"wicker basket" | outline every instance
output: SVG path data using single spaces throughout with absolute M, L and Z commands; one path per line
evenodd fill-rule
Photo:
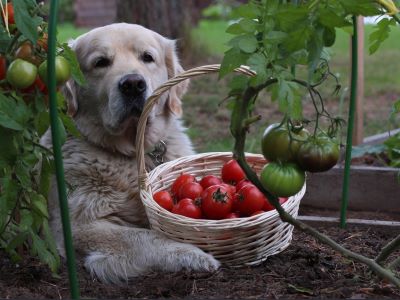
M 170 188 L 174 180 L 183 172 L 187 172 L 199 178 L 208 175 L 220 175 L 221 168 L 224 163 L 232 158 L 232 152 L 219 152 L 205 153 L 183 157 L 163 164 L 157 167 L 148 174 L 145 169 L 144 154 L 144 131 L 148 115 L 157 99 L 172 86 L 186 79 L 199 75 L 218 72 L 220 65 L 213 65 L 200 67 L 186 71 L 168 81 L 155 91 L 148 100 L 138 124 L 137 147 L 140 196 L 143 203 L 152 229 L 160 232 L 177 241 L 193 244 L 207 252 L 213 254 L 215 258 L 226 265 L 232 266 L 255 265 L 265 260 L 268 256 L 276 254 L 288 247 L 292 238 L 293 227 L 287 223 L 281 221 L 276 210 L 266 212 L 255 216 L 244 218 L 217 220 L 197 220 L 174 214 L 162 208 L 153 200 L 152 195 L 157 191 Z M 283 204 L 283 208 L 293 216 L 297 217 L 300 201 L 305 192 L 305 184 L 301 191 Z M 259 174 L 266 162 L 262 155 L 254 154 L 246 154 L 246 159 L 250 166 Z M 236 72 L 252 76 L 254 73 L 245 67 L 239 67 Z

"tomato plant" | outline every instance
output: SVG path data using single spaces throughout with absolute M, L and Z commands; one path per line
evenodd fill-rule
M 245 185 L 236 195 L 235 208 L 237 208 L 240 213 L 244 215 L 248 216 L 257 211 L 262 210 L 264 204 L 267 200 L 263 193 L 256 187 L 252 185 Z
M 226 217 L 231 211 L 232 207 L 232 194 L 224 187 L 219 185 L 215 185 L 207 188 L 204 192 L 202 196 L 202 210 L 205 216 L 211 219 L 222 219 Z
M 178 203 L 173 206 L 172 211 L 173 213 L 181 215 L 187 217 L 195 219 L 200 219 L 202 216 L 202 211 L 200 207 L 195 204 L 194 200 L 187 198 L 183 198 L 185 199 L 181 199 Z
M 309 134 L 307 130 L 303 128 L 294 129 L 296 128 L 289 129 L 286 124 L 282 125 L 278 123 L 274 123 L 267 127 L 263 134 L 262 141 L 262 152 L 264 156 L 267 160 L 274 161 L 279 161 L 283 162 L 290 161 L 295 161 L 298 150 L 300 146 L 307 138 Z
M 33 84 L 36 78 L 37 72 L 37 67 L 31 63 L 21 59 L 17 58 L 9 65 L 6 76 L 8 82 L 14 87 L 20 89 L 24 89 L 28 87 Z
M 335 166 L 338 161 L 340 152 L 339 144 L 332 139 L 328 137 L 324 136 L 316 136 L 318 137 L 313 137 L 303 144 L 301 146 L 298 152 L 297 159 L 298 164 L 303 170 L 311 172 L 323 172 L 328 170 Z
M 42 5 L 37 5 L 35 1 L 23 0 L 19 1 L 3 1 L 2 12 L 0 54 L 0 134 L 1 138 L 0 151 L 0 249 L 10 255 L 13 260 L 17 261 L 28 252 L 38 257 L 49 266 L 52 272 L 56 272 L 60 262 L 57 250 L 49 226 L 49 215 L 47 205 L 47 198 L 49 190 L 49 185 L 54 168 L 52 150 L 40 146 L 40 139 L 49 127 L 49 113 L 47 105 L 47 90 L 37 74 L 37 65 L 47 59 L 47 54 L 43 47 L 39 45 L 38 38 L 47 35 L 47 23 L 44 19 L 46 12 Z M 77 135 L 77 131 L 72 120 L 66 113 L 66 105 L 62 93 L 57 93 L 57 104 L 60 142 L 67 136 L 66 130 L 73 135 Z M 56 43 L 56 51 L 58 56 L 62 56 L 67 60 L 75 81 L 81 86 L 85 82 L 74 52 L 65 44 Z
M 173 207 L 174 203 L 173 204 L 173 199 L 170 193 L 169 192 L 164 190 L 165 191 L 160 191 L 156 192 L 153 196 L 153 198 L 160 206 L 169 211 L 171 211 Z
M 235 185 L 240 181 L 244 179 L 245 179 L 245 173 L 237 162 L 237 161 L 233 159 L 227 162 L 222 166 L 221 175 L 222 180 L 226 183 Z
M 294 195 L 300 191 L 303 186 L 305 182 L 305 174 L 295 163 L 289 163 L 271 162 L 266 164 L 262 170 L 260 177 L 261 182 L 265 188 L 272 194 L 276 196 L 283 197 L 288 197 Z
M 187 183 L 194 182 L 196 182 L 196 178 L 193 175 L 184 173 L 182 174 L 176 178 L 172 185 L 171 190 L 172 195 L 178 197 L 178 194 L 181 187 Z

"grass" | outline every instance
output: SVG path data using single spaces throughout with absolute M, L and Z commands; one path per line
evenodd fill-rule
M 67 42 L 71 39 L 73 39 L 84 33 L 88 31 L 88 29 L 84 28 L 78 28 L 72 24 L 70 23 L 62 23 L 58 25 L 57 30 L 57 39 L 61 42 Z

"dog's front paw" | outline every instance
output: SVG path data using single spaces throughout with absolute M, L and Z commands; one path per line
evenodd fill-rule
M 220 262 L 215 259 L 212 255 L 208 254 L 197 248 L 193 247 L 193 249 L 183 255 L 180 256 L 180 262 L 183 268 L 190 270 L 197 271 L 201 271 L 212 272 L 217 270 L 220 266 Z

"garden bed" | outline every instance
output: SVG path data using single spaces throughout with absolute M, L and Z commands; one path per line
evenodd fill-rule
M 119 287 L 102 284 L 90 278 L 80 262 L 78 267 L 81 298 L 125 299 L 132 298 L 150 299 L 155 298 L 219 299 L 224 298 L 254 299 L 261 298 L 359 298 L 400 299 L 400 291 L 384 281 L 377 280 L 370 272 L 368 268 L 345 258 L 301 232 L 295 230 L 292 244 L 280 254 L 271 257 L 260 266 L 235 269 L 223 268 L 215 274 L 208 274 L 183 272 L 171 274 L 151 274 Z M 64 264 L 60 273 L 60 278 L 53 277 L 48 269 L 36 260 L 28 257 L 17 265 L 10 262 L 2 252 L 0 252 L 0 298 L 13 298 L 36 299 L 55 298 L 60 299 L 69 297 L 67 272 Z M 320 223 L 318 228 L 345 246 L 373 258 L 384 244 L 399 233 L 399 227 L 389 227 L 354 225 L 349 225 L 346 231 L 339 229 L 336 224 Z M 363 217 L 372 219 L 375 215 L 364 213 Z M 394 216 L 383 216 L 379 218 L 390 219 Z M 312 211 L 306 211 L 306 214 L 317 214 Z

